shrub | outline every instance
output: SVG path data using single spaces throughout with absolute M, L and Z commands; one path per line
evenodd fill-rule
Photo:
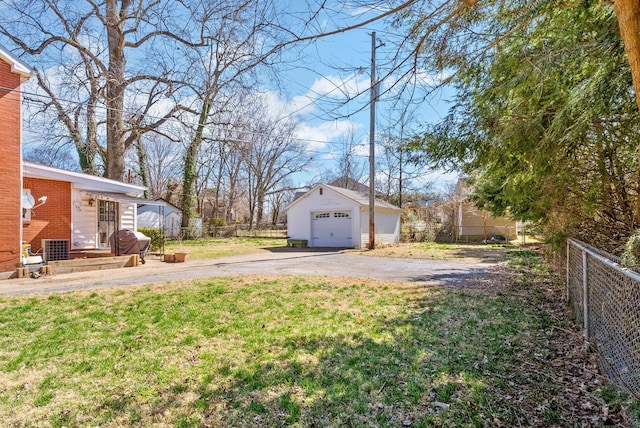
M 160 229 L 154 228 L 138 228 L 138 231 L 151 238 L 151 242 L 150 246 L 149 251 L 159 251 L 162 247 L 163 241 L 162 243 L 163 238 Z
M 214 218 L 210 218 L 209 221 L 209 226 L 212 227 L 222 227 L 227 226 L 226 220 L 223 218 L 216 217 Z

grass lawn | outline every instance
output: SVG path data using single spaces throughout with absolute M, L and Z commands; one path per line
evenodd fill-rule
M 282 238 L 211 238 L 213 239 L 191 240 L 167 241 L 165 245 L 165 253 L 187 252 L 190 258 L 202 259 L 203 258 L 213 258 L 267 251 L 265 248 L 272 247 L 284 247 L 286 244 L 286 239 Z
M 392 257 L 443 260 L 462 260 L 477 261 L 482 260 L 501 261 L 506 260 L 506 253 L 516 247 L 509 245 L 484 245 L 456 243 L 455 244 L 425 242 L 423 243 L 403 243 L 392 245 L 380 245 L 374 250 L 344 250 L 349 252 L 369 256 Z M 182 252 L 187 252 L 190 258 L 200 259 L 205 258 L 212 258 L 268 251 L 264 248 L 277 247 L 284 247 L 287 239 L 279 238 L 247 238 L 215 238 L 195 240 L 188 240 L 166 241 L 165 252 L 169 253 Z
M 507 253 L 515 248 L 513 245 L 498 245 L 494 244 L 486 245 L 475 244 L 451 243 L 419 242 L 421 243 L 402 243 L 391 245 L 381 245 L 371 251 L 367 250 L 349 250 L 363 255 L 372 256 L 440 260 L 467 260 L 471 262 L 475 262 L 483 260 L 498 261 L 505 261 Z
M 257 277 L 204 279 L 133 288 L 0 300 L 0 418 L 4 426 L 86 426 L 267 427 L 530 426 L 581 426 L 583 415 L 570 406 L 591 407 L 598 416 L 606 406 L 608 418 L 616 418 L 625 403 L 620 395 L 603 386 L 588 357 L 580 353 L 579 336 L 559 318 L 553 293 L 560 292 L 533 252 L 515 251 L 508 255 L 512 265 L 489 288 L 483 280 L 464 289 L 430 287 L 422 285 L 311 277 Z M 562 362 L 576 352 L 586 359 L 581 369 Z M 582 381 L 568 392 L 567 377 Z

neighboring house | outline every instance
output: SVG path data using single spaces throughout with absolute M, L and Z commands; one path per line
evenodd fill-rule
M 428 199 L 430 200 L 409 201 L 402 206 L 404 211 L 412 214 L 414 218 L 427 223 L 442 223 L 444 218 L 446 217 L 444 205 L 440 200 L 434 199 Z
M 89 250 L 109 249 L 109 237 L 115 230 L 122 229 L 137 230 L 137 215 L 136 208 L 138 203 L 155 203 L 141 199 L 146 188 L 104 178 L 60 169 L 25 161 L 23 161 L 23 193 L 27 199 L 29 194 L 37 206 L 33 209 L 25 209 L 23 219 L 23 241 L 31 245 L 31 250 L 35 253 L 46 250 L 43 246 L 43 240 L 67 241 L 68 250 L 71 255 Z M 46 196 L 46 204 L 37 204 L 42 196 Z
M 0 178 L 2 182 L 0 189 L 0 223 L 2 230 L 0 237 L 0 272 L 14 270 L 20 261 L 22 235 L 21 194 L 22 167 L 21 162 L 21 84 L 32 76 L 32 69 L 0 44 Z
M 369 241 L 369 199 L 368 194 L 329 185 L 317 185 L 300 197 L 292 202 L 287 208 L 288 237 L 292 239 L 306 240 L 309 247 L 319 247 L 363 248 Z M 384 201 L 376 199 L 375 204 L 375 235 L 376 243 L 398 243 L 400 234 L 400 223 L 401 209 Z
M 474 202 L 469 200 L 469 196 L 472 192 L 472 188 L 464 179 L 460 179 L 456 185 L 455 195 L 456 205 L 454 219 L 455 224 L 454 227 L 457 241 L 474 242 L 479 242 L 484 240 L 488 240 L 493 236 L 504 236 L 508 241 L 516 238 L 516 222 L 506 217 L 495 217 L 487 211 L 476 208 Z
M 182 215 L 181 210 L 172 204 L 161 198 L 154 200 L 154 205 L 146 204 L 138 204 L 137 211 L 137 222 L 138 228 L 150 228 L 159 229 L 164 228 L 164 233 L 165 237 L 176 238 L 180 236 L 181 232 L 181 221 Z
M 338 178 L 327 184 L 337 187 L 355 191 L 369 194 L 368 193 L 369 186 L 363 184 L 359 182 L 352 178 L 345 176 Z

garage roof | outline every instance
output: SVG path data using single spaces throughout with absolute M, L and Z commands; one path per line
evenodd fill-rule
M 320 187 L 331 190 L 355 202 L 362 207 L 369 207 L 369 196 L 368 192 L 363 192 L 351 190 L 329 185 L 321 184 L 315 186 L 301 197 L 293 201 L 287 208 L 289 208 L 308 195 Z M 375 206 L 378 208 L 385 208 L 400 212 L 401 208 L 378 198 L 375 198 Z

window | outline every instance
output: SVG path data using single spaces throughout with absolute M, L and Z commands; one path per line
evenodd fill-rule
M 316 214 L 315 217 L 316 219 L 325 218 L 330 218 L 330 213 L 318 213 L 320 214 Z
M 322 195 L 323 195 L 323 188 L 319 188 L 319 194 Z
M 335 214 L 334 212 L 334 217 L 337 218 L 349 218 L 350 216 L 348 212 L 336 212 Z
M 116 202 L 107 201 L 103 200 L 99 200 L 99 222 L 115 222 L 115 216 Z

